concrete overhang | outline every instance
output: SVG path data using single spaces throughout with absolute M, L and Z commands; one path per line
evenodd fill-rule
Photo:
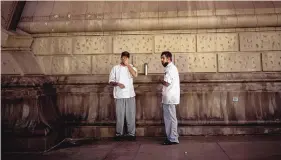
M 127 31 L 158 30 L 174 30 L 197 29 L 241 28 L 250 27 L 274 27 L 281 26 L 281 2 L 271 1 L 195 1 L 125 1 L 111 2 L 107 1 L 89 2 L 85 1 L 77 2 L 41 2 L 27 2 L 26 4 L 18 27 L 24 31 L 32 34 L 49 33 L 85 32 Z

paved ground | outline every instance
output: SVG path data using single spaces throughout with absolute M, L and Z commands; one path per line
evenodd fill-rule
M 89 144 L 76 147 L 64 148 L 54 150 L 44 154 L 2 154 L 2 159 L 7 160 L 9 159 L 14 160 L 24 159 L 33 160 L 107 160 L 169 160 L 207 160 L 205 159 L 215 160 L 281 160 L 281 136 L 220 136 L 208 137 L 195 136 L 191 137 L 180 137 L 180 144 L 176 145 L 166 146 L 161 145 L 163 138 L 138 138 L 136 142 L 130 142 L 126 141 L 120 142 L 115 142 L 111 140 L 102 140 Z

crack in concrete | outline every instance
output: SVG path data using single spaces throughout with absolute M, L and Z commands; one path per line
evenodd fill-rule
M 224 153 L 228 158 L 230 160 L 232 159 L 229 157 L 229 156 L 226 152 L 217 141 L 216 143 L 219 147 Z

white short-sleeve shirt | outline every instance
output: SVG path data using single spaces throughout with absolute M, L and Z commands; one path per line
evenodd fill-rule
M 115 99 L 128 98 L 135 97 L 135 93 L 133 83 L 133 77 L 129 71 L 128 67 L 127 66 L 123 66 L 120 64 L 115 66 L 114 66 L 111 71 L 109 78 L 109 83 L 112 82 L 116 82 L 121 83 L 126 87 L 122 89 L 118 86 L 114 86 L 113 94 Z M 130 64 L 135 71 L 137 72 L 137 69 Z
M 165 104 L 179 104 L 180 102 L 180 83 L 178 70 L 176 66 L 171 62 L 165 67 L 164 73 L 165 71 L 164 80 L 164 81 L 169 83 L 170 85 L 167 87 L 163 85 L 162 92 L 162 103 Z

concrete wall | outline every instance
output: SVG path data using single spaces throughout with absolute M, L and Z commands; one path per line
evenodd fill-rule
M 16 46 L 23 46 L 32 44 L 32 54 L 27 53 L 31 51 L 14 51 L 8 50 L 2 51 L 2 73 L 7 74 L 18 74 L 20 73 L 27 74 L 63 75 L 82 74 L 87 74 L 91 75 L 102 74 L 109 74 L 111 68 L 120 62 L 120 53 L 125 50 L 131 52 L 131 63 L 135 65 L 140 73 L 143 73 L 143 67 L 144 63 L 149 63 L 148 74 L 163 73 L 163 68 L 160 62 L 160 55 L 162 51 L 168 50 L 172 52 L 174 56 L 174 62 L 177 66 L 180 73 L 199 72 L 209 72 L 213 73 L 220 72 L 256 72 L 281 71 L 281 30 L 274 28 L 266 28 L 266 30 L 260 31 L 243 29 L 239 30 L 232 29 L 217 31 L 219 30 L 197 30 L 195 34 L 189 31 L 167 32 L 146 32 L 146 34 L 132 33 L 116 35 L 109 34 L 104 36 L 96 35 L 72 35 L 58 34 L 51 36 L 43 36 L 30 39 L 29 37 L 15 38 L 10 37 L 6 42 Z M 23 61 L 34 61 L 29 67 L 30 63 L 24 63 Z M 22 60 L 22 56 L 27 57 Z
M 109 2 L 102 1 L 98 2 L 28 2 L 25 8 L 20 22 L 18 27 L 26 32 L 36 34 L 41 33 L 76 32 L 90 32 L 133 31 L 156 30 L 174 30 L 206 28 L 210 29 L 215 28 L 227 28 L 250 27 L 273 27 L 280 26 L 281 22 L 281 7 L 280 2 L 272 1 L 245 2 L 217 1 L 199 1 L 195 2 L 185 1 L 172 1 L 168 2 L 160 1 L 133 1 L 129 2 L 127 1 Z
M 31 46 L 33 55 L 26 51 L 3 51 L 2 56 L 2 65 L 7 67 L 6 74 L 21 74 L 26 76 L 21 77 L 6 75 L 7 79 L 3 79 L 2 92 L 3 99 L 13 101 L 25 96 L 22 106 L 27 103 L 31 110 L 32 106 L 43 101 L 35 97 L 48 96 L 55 96 L 57 100 L 41 105 L 47 108 L 51 106 L 57 108 L 59 115 L 63 118 L 67 125 L 66 135 L 73 137 L 106 137 L 114 135 L 115 113 L 114 102 L 112 94 L 112 88 L 107 85 L 108 77 L 111 68 L 119 62 L 120 52 L 126 50 L 132 53 L 131 61 L 137 68 L 140 74 L 134 84 L 137 95 L 137 136 L 158 136 L 163 135 L 163 127 L 161 104 L 161 85 L 157 84 L 157 80 L 162 76 L 163 70 L 160 61 L 160 53 L 164 50 L 170 50 L 174 55 L 174 61 L 180 72 L 181 80 L 181 103 L 177 108 L 181 135 L 258 134 L 279 133 L 281 129 L 275 126 L 280 124 L 281 110 L 281 63 L 281 31 L 277 28 L 251 28 L 249 29 L 240 29 L 181 31 L 152 31 L 139 34 L 131 32 L 120 34 L 113 33 L 105 35 L 94 34 L 88 35 L 81 33 L 77 35 L 70 34 L 36 35 Z M 51 94 L 40 91 L 44 84 L 51 84 L 55 91 Z M 149 63 L 149 76 L 143 76 L 143 63 Z M 12 96 L 19 93 L 25 94 L 28 87 L 36 95 Z M 7 110 L 14 104 L 8 104 L 4 105 Z M 8 113 L 2 117 L 11 118 Z M 45 75 L 40 78 L 33 74 Z M 13 68 L 13 63 L 18 66 Z M 35 100 L 39 102 L 30 103 Z M 21 86 L 26 86 L 23 90 Z
M 160 62 L 161 51 L 168 50 L 174 54 L 174 62 L 179 69 L 181 81 L 181 103 L 177 109 L 181 135 L 232 134 L 255 134 L 280 133 L 281 105 L 281 44 L 280 11 L 276 5 L 260 5 L 267 3 L 242 2 L 255 6 L 246 8 L 242 6 L 232 9 L 225 6 L 205 9 L 196 4 L 196 11 L 186 7 L 180 11 L 180 7 L 162 9 L 157 2 L 157 12 L 153 9 L 139 12 L 122 11 L 117 12 L 117 7 L 108 12 L 102 12 L 102 22 L 106 22 L 112 28 L 103 28 L 102 32 L 87 30 L 83 24 L 87 15 L 96 15 L 95 19 L 99 19 L 99 15 L 88 10 L 84 14 L 72 7 L 66 9 L 60 8 L 62 2 L 43 2 L 53 7 L 47 7 L 42 11 L 41 2 L 30 2 L 26 7 L 34 8 L 24 11 L 19 27 L 32 35 L 8 35 L 2 43 L 1 63 L 2 79 L 2 121 L 9 126 L 18 120 L 23 122 L 38 118 L 40 114 L 36 110 L 39 104 L 43 107 L 46 121 L 55 122 L 48 110 L 50 108 L 59 115 L 66 128 L 65 136 L 78 137 L 92 136 L 99 137 L 114 136 L 115 110 L 112 95 L 112 88 L 107 85 L 109 70 L 120 61 L 120 53 L 125 50 L 131 53 L 131 63 L 135 65 L 140 73 L 134 84 L 137 95 L 137 136 L 156 136 L 163 135 L 162 111 L 160 106 L 161 96 L 161 85 L 156 82 L 163 74 L 163 68 Z M 151 30 L 136 29 L 137 25 L 133 26 L 127 30 L 122 30 L 128 26 L 115 23 L 118 18 L 129 20 L 134 23 L 131 19 L 144 20 L 147 26 L 152 25 Z M 187 20 L 191 17 L 195 21 L 182 21 L 192 27 L 188 29 L 182 28 L 182 24 L 173 25 L 174 20 Z M 215 27 L 219 24 L 228 24 L 228 18 L 234 15 L 236 19 L 234 25 Z M 148 76 L 143 75 L 143 63 L 149 63 Z M 157 24 L 148 17 L 157 13 Z M 211 21 L 200 23 L 202 17 Z M 161 29 L 156 26 L 161 20 Z M 28 117 L 24 109 L 29 108 Z M 164 30 L 165 23 L 170 30 Z M 80 3 L 81 7 L 91 7 Z M 142 15 L 147 17 L 137 17 L 133 15 Z M 119 17 L 115 17 L 116 13 L 121 13 Z M 260 19 L 268 16 L 273 18 Z M 179 18 L 183 13 L 185 18 Z M 207 25 L 206 29 L 199 29 Z M 162 6 L 170 6 L 168 3 Z M 220 21 L 216 18 L 225 19 Z M 114 28 L 119 25 L 119 29 Z M 44 121 L 41 116 L 40 121 Z
M 180 73 L 197 72 L 244 72 L 281 71 L 281 31 L 271 28 L 265 31 L 229 30 L 210 33 L 213 30 L 200 33 L 187 33 L 190 31 L 182 31 L 178 33 L 156 33 L 148 32 L 145 34 L 112 35 L 98 36 L 99 35 L 75 36 L 71 35 L 61 36 L 35 37 L 32 46 L 32 50 L 42 68 L 44 68 L 44 74 L 51 75 L 92 74 L 109 74 L 111 68 L 120 62 L 120 53 L 123 51 L 128 51 L 132 54 L 131 63 L 135 65 L 140 73 L 143 73 L 143 66 L 145 62 L 149 64 L 148 70 L 149 74 L 159 73 L 163 73 L 163 68 L 160 62 L 160 55 L 162 51 L 168 50 L 172 52 L 174 56 L 174 62 L 178 68 Z

